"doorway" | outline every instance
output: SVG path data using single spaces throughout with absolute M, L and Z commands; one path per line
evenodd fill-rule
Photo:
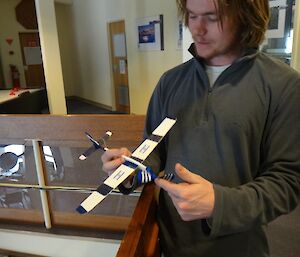
M 37 31 L 32 33 L 19 33 L 19 36 L 21 48 L 23 64 L 27 88 L 45 88 L 46 85 L 45 80 L 40 43 L 39 34 Z
M 129 90 L 128 77 L 127 58 L 125 28 L 125 23 L 123 19 L 122 21 L 118 21 L 109 23 L 110 52 L 111 61 L 112 65 L 113 83 L 115 98 L 116 111 L 124 113 L 130 113 L 130 107 Z

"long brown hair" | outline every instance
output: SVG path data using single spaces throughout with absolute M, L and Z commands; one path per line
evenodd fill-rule
M 265 33 L 266 32 L 269 20 L 269 0 L 213 0 L 216 7 L 217 12 L 222 28 L 222 21 L 224 16 L 226 15 L 236 27 L 238 36 L 240 40 L 240 44 L 245 48 L 252 47 L 257 47 L 263 42 Z M 176 0 L 178 8 L 179 14 L 184 20 L 186 26 L 188 26 L 188 13 L 186 8 L 186 4 L 187 0 Z

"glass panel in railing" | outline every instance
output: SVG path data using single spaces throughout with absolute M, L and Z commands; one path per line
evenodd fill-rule
M 48 185 L 54 190 L 50 190 L 51 202 L 54 212 L 66 212 L 76 214 L 76 209 L 85 198 L 88 197 L 92 190 L 94 190 L 107 178 L 107 174 L 102 171 L 101 151 L 96 151 L 84 160 L 80 160 L 79 156 L 88 148 L 80 146 L 80 142 L 68 142 L 64 145 L 62 141 L 60 146 L 49 146 L 43 145 L 47 172 Z M 131 195 L 127 196 L 115 192 L 111 194 L 102 202 L 93 209 L 90 214 L 97 215 L 115 216 L 124 217 L 131 217 L 139 197 L 139 193 L 135 193 Z
M 43 224 L 44 222 L 42 213 L 41 209 L 42 209 L 39 192 L 37 190 L 28 188 L 21 188 L 10 186 L 12 187 L 5 187 L 0 183 L 0 220 L 5 220 L 21 222 Z M 19 184 L 14 184 L 17 186 Z
M 0 143 L 0 209 L 1 207 L 0 215 L 0 219 L 24 222 L 43 223 L 42 208 L 39 191 L 33 188 L 37 187 L 37 175 L 32 144 L 30 140 L 14 142 L 6 143 Z
M 6 144 L 0 144 L 0 183 L 6 183 L 29 184 L 37 184 L 37 176 L 35 163 L 33 149 L 32 145 L 30 141 L 25 141 L 23 142 L 14 143 Z

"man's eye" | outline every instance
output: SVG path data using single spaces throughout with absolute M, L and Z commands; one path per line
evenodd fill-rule
M 219 21 L 218 20 L 218 19 L 217 15 L 208 15 L 207 17 L 208 21 L 213 22 Z
M 188 17 L 190 19 L 196 19 L 197 17 L 197 16 L 193 14 L 189 14 Z

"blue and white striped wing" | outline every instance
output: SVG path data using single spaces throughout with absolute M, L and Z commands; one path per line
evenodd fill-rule
M 99 186 L 92 194 L 83 201 L 77 209 L 78 212 L 82 214 L 86 213 L 90 211 L 103 200 L 104 200 L 107 195 L 127 178 L 134 170 L 134 168 L 132 168 L 126 165 L 123 164 L 117 168 L 104 182 L 104 183 Z

